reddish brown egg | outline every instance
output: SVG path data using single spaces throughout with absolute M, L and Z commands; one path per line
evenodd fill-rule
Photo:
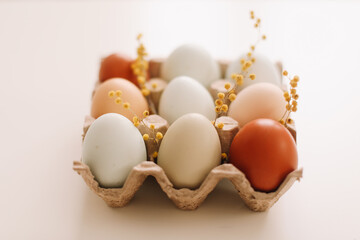
M 295 142 L 289 131 L 282 125 L 276 121 L 269 119 L 256 119 L 246 124 L 237 134 L 234 138 L 230 148 L 229 158 L 231 163 L 244 173 L 254 189 L 258 191 L 270 192 L 276 190 L 288 174 L 296 169 L 298 161 L 297 150 Z
M 108 56 L 103 59 L 101 63 L 99 74 L 99 78 L 100 82 L 104 82 L 105 81 L 112 78 L 123 78 L 129 80 L 135 84 L 138 85 L 138 84 L 134 75 L 131 68 L 131 64 L 133 60 L 125 55 L 115 53 Z

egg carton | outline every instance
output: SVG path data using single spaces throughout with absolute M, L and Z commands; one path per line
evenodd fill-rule
M 83 179 L 90 189 L 103 199 L 108 206 L 116 208 L 123 207 L 130 202 L 145 180 L 149 176 L 153 176 L 161 188 L 179 209 L 186 210 L 193 210 L 197 209 L 216 186 L 220 180 L 227 179 L 231 181 L 238 193 L 240 197 L 249 209 L 258 212 L 262 212 L 267 210 L 273 206 L 288 189 L 292 186 L 294 182 L 302 178 L 303 169 L 301 168 L 289 173 L 277 190 L 269 193 L 255 191 L 246 177 L 244 173 L 231 164 L 227 163 L 222 164 L 212 169 L 202 183 L 199 188 L 193 190 L 188 188 L 176 189 L 170 181 L 161 167 L 152 161 L 143 162 L 133 167 L 122 188 L 105 188 L 101 187 L 94 177 L 89 167 L 81 161 L 73 161 L 73 170 L 77 172 Z M 150 62 L 150 77 L 158 77 L 162 60 L 154 60 Z M 88 116 L 85 118 L 83 138 L 84 138 L 88 129 L 94 120 L 94 118 Z M 288 127 L 288 129 L 296 141 L 296 131 L 294 127 Z M 223 74 L 227 64 L 226 62 L 220 62 L 221 69 Z M 278 65 L 281 71 L 281 64 Z

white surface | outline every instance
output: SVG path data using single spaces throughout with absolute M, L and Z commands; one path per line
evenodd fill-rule
M 360 127 L 358 123 L 360 115 L 359 73 L 360 35 L 358 29 L 360 5 L 355 2 L 253 3 L 229 2 L 188 2 L 172 4 L 157 2 L 84 2 L 35 2 L 0 2 L 0 147 L 0 192 L 0 239 L 161 239 L 289 239 L 360 239 L 360 173 Z M 164 56 L 177 46 L 185 42 L 198 43 L 211 50 L 214 57 L 234 59 L 250 45 L 255 36 L 248 18 L 248 9 L 253 9 L 263 20 L 263 28 L 269 39 L 257 49 L 275 60 L 283 60 L 289 72 L 300 75 L 300 102 L 297 117 L 299 160 L 304 169 L 304 179 L 290 189 L 270 211 L 263 213 L 253 213 L 243 205 L 231 186 L 226 181 L 213 192 L 198 210 L 190 212 L 177 210 L 153 181 L 147 181 L 127 207 L 120 209 L 109 209 L 103 201 L 89 190 L 82 180 L 72 169 L 72 160 L 80 160 L 82 123 L 85 114 L 89 113 L 91 91 L 97 74 L 100 57 L 116 50 L 135 55 L 135 36 L 140 31 L 144 32 L 146 45 L 152 56 Z

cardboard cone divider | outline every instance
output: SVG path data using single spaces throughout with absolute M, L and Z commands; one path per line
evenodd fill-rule
M 249 209 L 258 212 L 262 212 L 267 210 L 272 207 L 287 190 L 292 186 L 295 181 L 300 181 L 304 170 L 301 168 L 289 173 L 277 190 L 269 193 L 255 191 L 246 177 L 241 171 L 231 164 L 226 162 L 212 169 L 207 176 L 198 189 L 193 190 L 185 188 L 180 189 L 176 189 L 170 181 L 162 168 L 155 163 L 151 153 L 158 150 L 159 144 L 153 143 L 146 141 L 146 147 L 148 154 L 148 161 L 140 163 L 131 170 L 124 184 L 121 188 L 102 188 L 95 179 L 88 166 L 80 161 L 73 161 L 73 170 L 77 172 L 83 179 L 90 189 L 103 199 L 108 206 L 113 207 L 124 207 L 133 197 L 148 176 L 153 176 L 161 188 L 179 209 L 188 210 L 193 210 L 199 207 L 201 204 L 217 185 L 219 181 L 225 178 L 230 180 L 242 200 Z M 232 140 L 240 128 L 235 120 L 226 116 L 222 116 L 216 120 L 224 123 L 223 129 L 217 129 L 220 139 L 222 152 L 228 153 Z M 142 120 L 147 125 L 154 124 L 156 131 L 160 131 L 164 136 L 168 128 L 168 124 L 166 120 L 157 115 L 151 115 Z M 159 77 L 162 60 L 152 60 L 149 62 L 150 68 L 150 75 L 153 79 Z M 90 116 L 86 116 L 83 128 L 83 140 L 87 131 L 95 119 Z M 149 87 L 151 99 L 155 91 L 159 100 L 165 85 L 158 84 L 159 89 L 152 89 Z M 294 125 L 286 125 L 288 129 L 296 141 L 296 130 Z M 142 122 L 138 127 L 141 134 L 148 133 L 149 128 L 144 126 Z M 226 62 L 221 62 L 222 77 L 224 75 Z M 276 64 L 282 72 L 282 67 L 281 63 Z M 154 104 L 157 108 L 157 103 L 153 100 Z

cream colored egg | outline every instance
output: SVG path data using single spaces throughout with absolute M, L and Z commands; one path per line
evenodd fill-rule
M 230 105 L 229 111 L 228 115 L 234 119 L 238 122 L 240 126 L 244 126 L 247 123 L 255 119 L 262 118 L 267 118 L 272 119 L 276 121 L 280 120 L 286 109 L 286 102 L 283 96 L 283 91 L 278 87 L 273 84 L 267 83 L 256 83 L 244 89 L 239 93 L 234 101 Z
M 280 87 L 281 85 L 281 79 L 280 70 L 276 68 L 275 64 L 265 56 L 260 54 L 255 53 L 253 56 L 256 60 L 248 70 L 249 74 L 252 73 L 256 75 L 255 81 L 248 78 L 244 79 L 244 84 L 238 89 L 241 90 L 246 87 L 256 83 L 263 82 L 268 82 Z M 240 59 L 245 58 L 245 54 L 239 58 L 231 63 L 229 65 L 226 71 L 226 78 L 231 80 L 231 75 L 235 73 L 241 73 L 241 68 Z
M 203 47 L 196 45 L 190 44 L 186 44 L 181 46 L 174 50 L 164 62 L 161 68 L 161 77 L 166 80 L 170 81 L 176 77 L 181 76 L 188 76 L 193 78 L 198 81 L 204 86 L 208 88 L 212 82 L 220 78 L 220 69 L 219 65 L 212 57 Z
M 214 120 L 216 116 L 214 108 L 215 106 L 212 98 L 210 94 L 200 83 L 193 79 L 189 77 L 184 76 L 180 76 L 171 81 L 167 86 L 161 96 L 159 106 L 159 115 L 166 119 L 170 124 L 183 115 L 189 113 L 199 113 L 205 116 L 210 120 Z
M 215 167 L 221 163 L 221 147 L 219 137 L 216 130 L 210 121 L 202 115 L 194 113 L 190 113 L 183 116 L 174 122 L 167 131 L 161 143 L 158 155 L 158 165 L 162 167 L 170 181 L 173 183 L 176 188 L 198 188 L 210 171 Z
M 113 113 L 109 113 L 101 116 L 94 121 L 88 130 L 85 137 L 83 145 L 82 160 L 84 163 L 88 165 L 92 173 L 101 186 L 111 188 L 121 187 L 124 183 L 128 175 L 133 167 L 147 159 L 145 144 L 140 133 L 130 120 L 119 114 Z

